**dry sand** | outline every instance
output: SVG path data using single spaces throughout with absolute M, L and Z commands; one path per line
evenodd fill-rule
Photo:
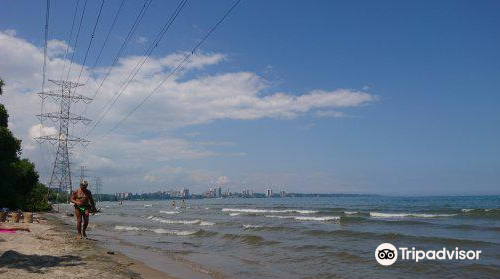
M 164 273 L 151 268 L 140 262 L 131 259 L 118 252 L 110 255 L 107 250 L 96 245 L 95 241 L 89 240 L 77 240 L 73 232 L 74 228 L 47 214 L 42 214 L 41 217 L 45 219 L 39 223 L 29 224 L 16 224 L 16 226 L 27 227 L 30 231 L 18 231 L 14 234 L 0 234 L 0 278 L 21 278 L 25 279 L 38 278 L 146 278 L 158 278 L 173 279 Z M 0 223 L 0 227 L 14 224 Z

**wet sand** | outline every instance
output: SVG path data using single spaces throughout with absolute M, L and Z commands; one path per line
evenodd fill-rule
M 20 224 L 0 223 L 0 227 L 13 226 L 27 228 L 31 231 L 18 231 L 14 234 L 0 234 L 0 278 L 111 278 L 115 279 L 122 278 L 158 278 L 175 279 L 167 274 L 147 266 L 140 261 L 134 260 L 117 251 L 110 251 L 99 246 L 97 240 L 80 240 L 75 238 L 73 226 L 66 224 L 50 214 L 41 214 L 42 219 L 40 223 L 26 224 Z

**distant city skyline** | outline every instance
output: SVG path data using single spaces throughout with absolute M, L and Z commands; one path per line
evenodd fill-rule
M 242 1 L 184 66 L 117 128 L 113 127 L 147 97 L 235 2 L 230 0 L 216 1 L 193 0 L 188 3 L 142 68 L 88 138 L 95 143 L 84 149 L 78 146 L 72 154 L 73 185 L 77 186 L 79 165 L 85 165 L 88 177 L 100 176 L 102 193 L 155 191 L 164 185 L 183 185 L 195 194 L 212 187 L 231 188 L 241 192 L 245 189 L 262 192 L 273 185 L 275 194 L 284 188 L 287 192 L 411 195 L 437 195 L 500 194 L 500 125 L 498 83 L 500 72 L 500 22 L 498 1 L 484 1 L 479 5 L 466 1 L 411 2 L 395 1 Z M 41 128 L 35 115 L 40 113 L 40 98 L 35 94 L 41 90 L 43 60 L 45 1 L 2 1 L 0 13 L 0 76 L 6 83 L 1 99 L 9 113 L 9 127 L 22 141 L 23 156 L 35 162 L 43 183 L 50 179 L 54 148 L 50 145 L 39 146 L 32 138 L 57 132 L 56 125 L 47 120 Z M 119 5 L 117 1 L 106 1 L 85 65 L 86 51 L 100 6 L 100 1 L 88 1 L 78 42 L 68 40 L 76 1 L 55 1 L 51 4 L 47 58 L 47 79 L 58 79 L 70 63 L 64 60 L 66 48 L 74 59 L 69 77 L 76 80 L 81 68 L 83 80 L 89 80 L 77 93 L 91 96 L 99 87 L 127 35 L 143 3 L 126 1 L 96 68 L 92 69 Z M 77 103 L 74 109 L 97 122 L 105 106 L 122 87 L 130 74 L 146 53 L 177 4 L 171 1 L 153 1 L 126 48 L 92 103 L 87 108 Z M 70 131 L 83 137 L 92 127 L 71 126 Z M 43 111 L 57 111 L 57 105 L 47 99 Z M 45 89 L 53 89 L 48 82 Z

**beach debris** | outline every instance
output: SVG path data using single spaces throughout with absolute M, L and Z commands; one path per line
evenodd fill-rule
M 115 255 L 115 252 L 113 251 L 107 251 L 107 254 L 111 255 Z
M 66 213 L 66 216 L 70 217 L 74 217 L 74 214 L 72 213 Z

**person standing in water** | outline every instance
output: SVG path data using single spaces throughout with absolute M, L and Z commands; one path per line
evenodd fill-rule
M 96 212 L 95 202 L 94 201 L 90 190 L 88 190 L 88 182 L 84 180 L 80 183 L 80 187 L 74 192 L 71 194 L 70 201 L 74 203 L 75 210 L 75 214 L 77 221 L 77 230 L 78 234 L 76 238 L 81 239 L 82 237 L 87 238 L 86 231 L 89 221 L 89 213 L 93 213 Z M 82 218 L 83 220 L 83 229 L 82 226 Z

